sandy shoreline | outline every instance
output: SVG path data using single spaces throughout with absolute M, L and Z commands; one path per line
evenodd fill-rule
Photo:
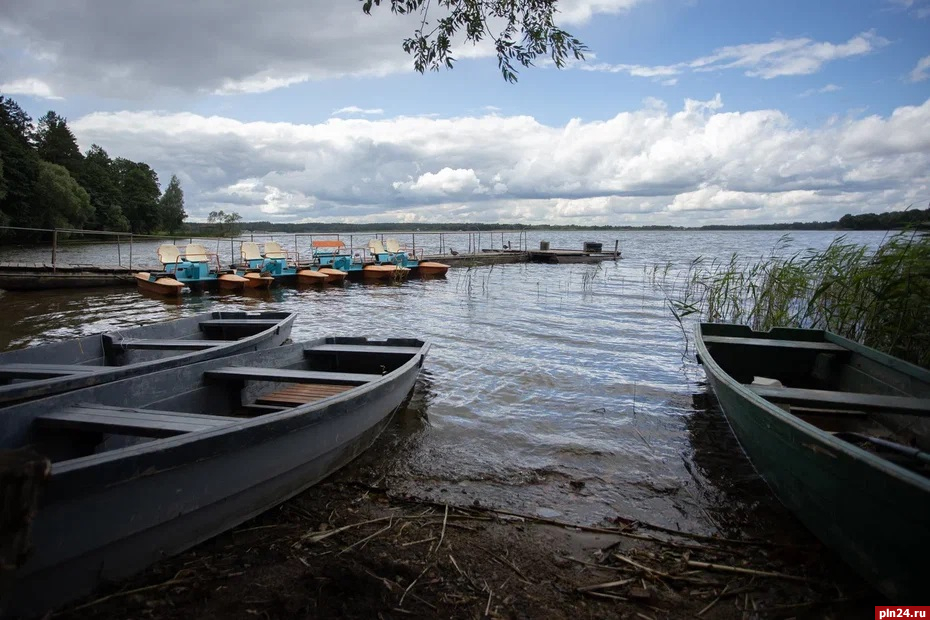
M 678 535 L 657 527 L 620 521 L 576 528 L 528 515 L 515 517 L 481 505 L 454 506 L 394 494 L 384 476 L 374 477 L 363 467 L 353 466 L 288 502 L 175 558 L 168 558 L 137 577 L 105 589 L 55 614 L 56 618 L 122 618 L 183 619 L 331 617 L 350 618 L 669 618 L 830 617 L 868 609 L 879 598 L 811 538 L 787 542 L 725 540 L 697 535 Z

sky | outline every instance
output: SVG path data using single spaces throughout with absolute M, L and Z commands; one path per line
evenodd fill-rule
M 834 220 L 844 215 L 925 207 L 930 203 L 930 0 L 559 0 L 556 23 L 587 45 L 586 59 L 559 69 L 542 57 L 512 85 L 501 77 L 492 45 L 456 42 L 454 70 L 418 74 L 401 44 L 420 24 L 420 16 L 395 16 L 384 5 L 365 15 L 358 0 L 278 0 L 266 3 L 219 0 L 4 0 L 0 5 L 0 93 L 17 101 L 34 119 L 51 109 L 66 118 L 84 152 L 94 143 L 116 156 L 149 163 L 165 188 L 172 174 L 180 179 L 189 220 L 204 221 L 211 211 L 237 212 L 246 221 L 301 222 L 462 222 L 597 225 L 692 225 Z

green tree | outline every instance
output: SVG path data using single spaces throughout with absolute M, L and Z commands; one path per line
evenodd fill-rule
M 217 234 L 220 236 L 237 236 L 240 232 L 240 223 L 242 219 L 238 213 L 232 212 L 228 214 L 221 210 L 219 211 L 212 211 L 208 216 L 208 222 L 212 224 L 219 224 Z
M 38 174 L 39 159 L 31 143 L 34 131 L 31 118 L 13 100 L 0 96 L 0 162 L 2 162 L 2 184 L 4 188 L 4 195 L 0 197 L 0 220 L 12 226 L 35 227 L 34 213 L 31 206 L 34 188 Z
M 135 162 L 122 158 L 116 158 L 113 163 L 121 198 L 122 211 L 128 220 L 132 232 L 144 234 L 154 232 L 160 225 L 159 206 L 160 191 L 157 174 L 145 163 Z
M 65 167 L 45 161 L 40 161 L 38 178 L 35 187 L 34 199 L 40 227 L 47 228 L 81 228 L 94 215 L 88 194 L 70 174 Z
M 74 136 L 67 124 L 66 119 L 58 115 L 52 110 L 39 119 L 35 140 L 39 156 L 45 161 L 63 166 L 76 177 L 79 175 L 81 164 L 83 159 Z
M 550 56 L 557 67 L 562 68 L 570 58 L 583 59 L 586 46 L 567 32 L 557 27 L 554 21 L 557 10 L 557 0 L 437 0 L 431 5 L 431 0 L 384 0 L 394 14 L 418 16 L 420 24 L 411 37 L 404 40 L 402 49 L 413 56 L 414 68 L 422 74 L 427 70 L 451 69 L 455 60 L 450 51 L 456 36 L 463 36 L 466 43 L 476 44 L 489 37 L 495 45 L 499 67 L 505 80 L 512 83 L 517 81 L 516 64 L 529 68 L 538 56 Z M 373 6 L 380 6 L 383 0 L 363 0 L 363 11 L 369 14 Z M 430 15 L 431 8 L 440 15 Z
M 94 210 L 94 219 L 87 225 L 96 230 L 129 231 L 129 221 L 122 212 L 121 203 L 121 198 L 117 175 L 112 161 L 106 151 L 95 143 L 86 153 L 79 177 L 79 181 L 88 193 Z
M 175 232 L 182 226 L 183 222 L 187 215 L 184 209 L 184 197 L 178 178 L 173 174 L 171 179 L 160 200 L 160 211 L 162 228 L 170 232 Z

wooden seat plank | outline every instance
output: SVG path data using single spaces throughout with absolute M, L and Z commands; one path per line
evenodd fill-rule
M 263 326 L 271 327 L 279 324 L 281 319 L 242 318 L 241 318 L 236 319 L 213 319 L 201 321 L 200 324 L 201 328 L 206 327 L 240 327 Z
M 704 344 L 721 344 L 788 349 L 808 350 L 835 353 L 850 353 L 848 349 L 833 343 L 820 341 L 809 341 L 783 340 L 756 338 L 721 336 L 703 336 Z
M 36 418 L 36 423 L 45 428 L 72 429 L 150 437 L 168 437 L 184 433 L 207 430 L 242 421 L 238 418 L 167 411 L 117 407 L 93 404 L 85 404 L 42 414 Z
M 325 344 L 312 347 L 308 350 L 314 352 L 320 351 L 325 352 L 369 353 L 380 353 L 398 355 L 414 355 L 420 352 L 420 347 L 381 346 L 375 345 L 335 344 Z
M 257 404 L 287 403 L 293 405 L 303 404 L 337 395 L 351 389 L 353 386 L 339 385 L 300 384 L 288 386 L 287 388 L 263 395 L 256 399 Z
M 173 349 L 186 350 L 198 350 L 207 349 L 232 343 L 237 341 L 231 340 L 195 340 L 173 339 L 123 339 L 113 344 L 125 350 L 135 349 L 140 350 L 169 350 Z
M 782 387 L 775 387 L 748 385 L 747 387 L 758 395 L 770 400 L 805 407 L 814 407 L 826 405 L 839 409 L 844 408 L 901 413 L 930 416 L 930 399 L 922 398 L 823 390 Z
M 224 367 L 206 371 L 203 376 L 213 379 L 228 380 L 250 380 L 275 381 L 297 383 L 324 383 L 348 385 L 360 385 L 380 379 L 382 375 L 356 373 L 347 373 L 320 371 L 312 371 L 249 367 Z
M 99 371 L 104 367 L 99 366 L 56 364 L 11 363 L 9 364 L 0 364 L 0 378 L 48 378 L 71 375 L 81 373 L 91 373 Z

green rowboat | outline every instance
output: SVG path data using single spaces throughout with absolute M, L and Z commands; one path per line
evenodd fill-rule
M 930 544 L 930 372 L 831 333 L 818 330 L 777 328 L 761 333 L 741 325 L 701 324 L 696 329 L 697 355 L 732 429 L 751 462 L 781 501 L 820 539 L 881 592 L 897 603 L 923 599 L 928 591 Z

